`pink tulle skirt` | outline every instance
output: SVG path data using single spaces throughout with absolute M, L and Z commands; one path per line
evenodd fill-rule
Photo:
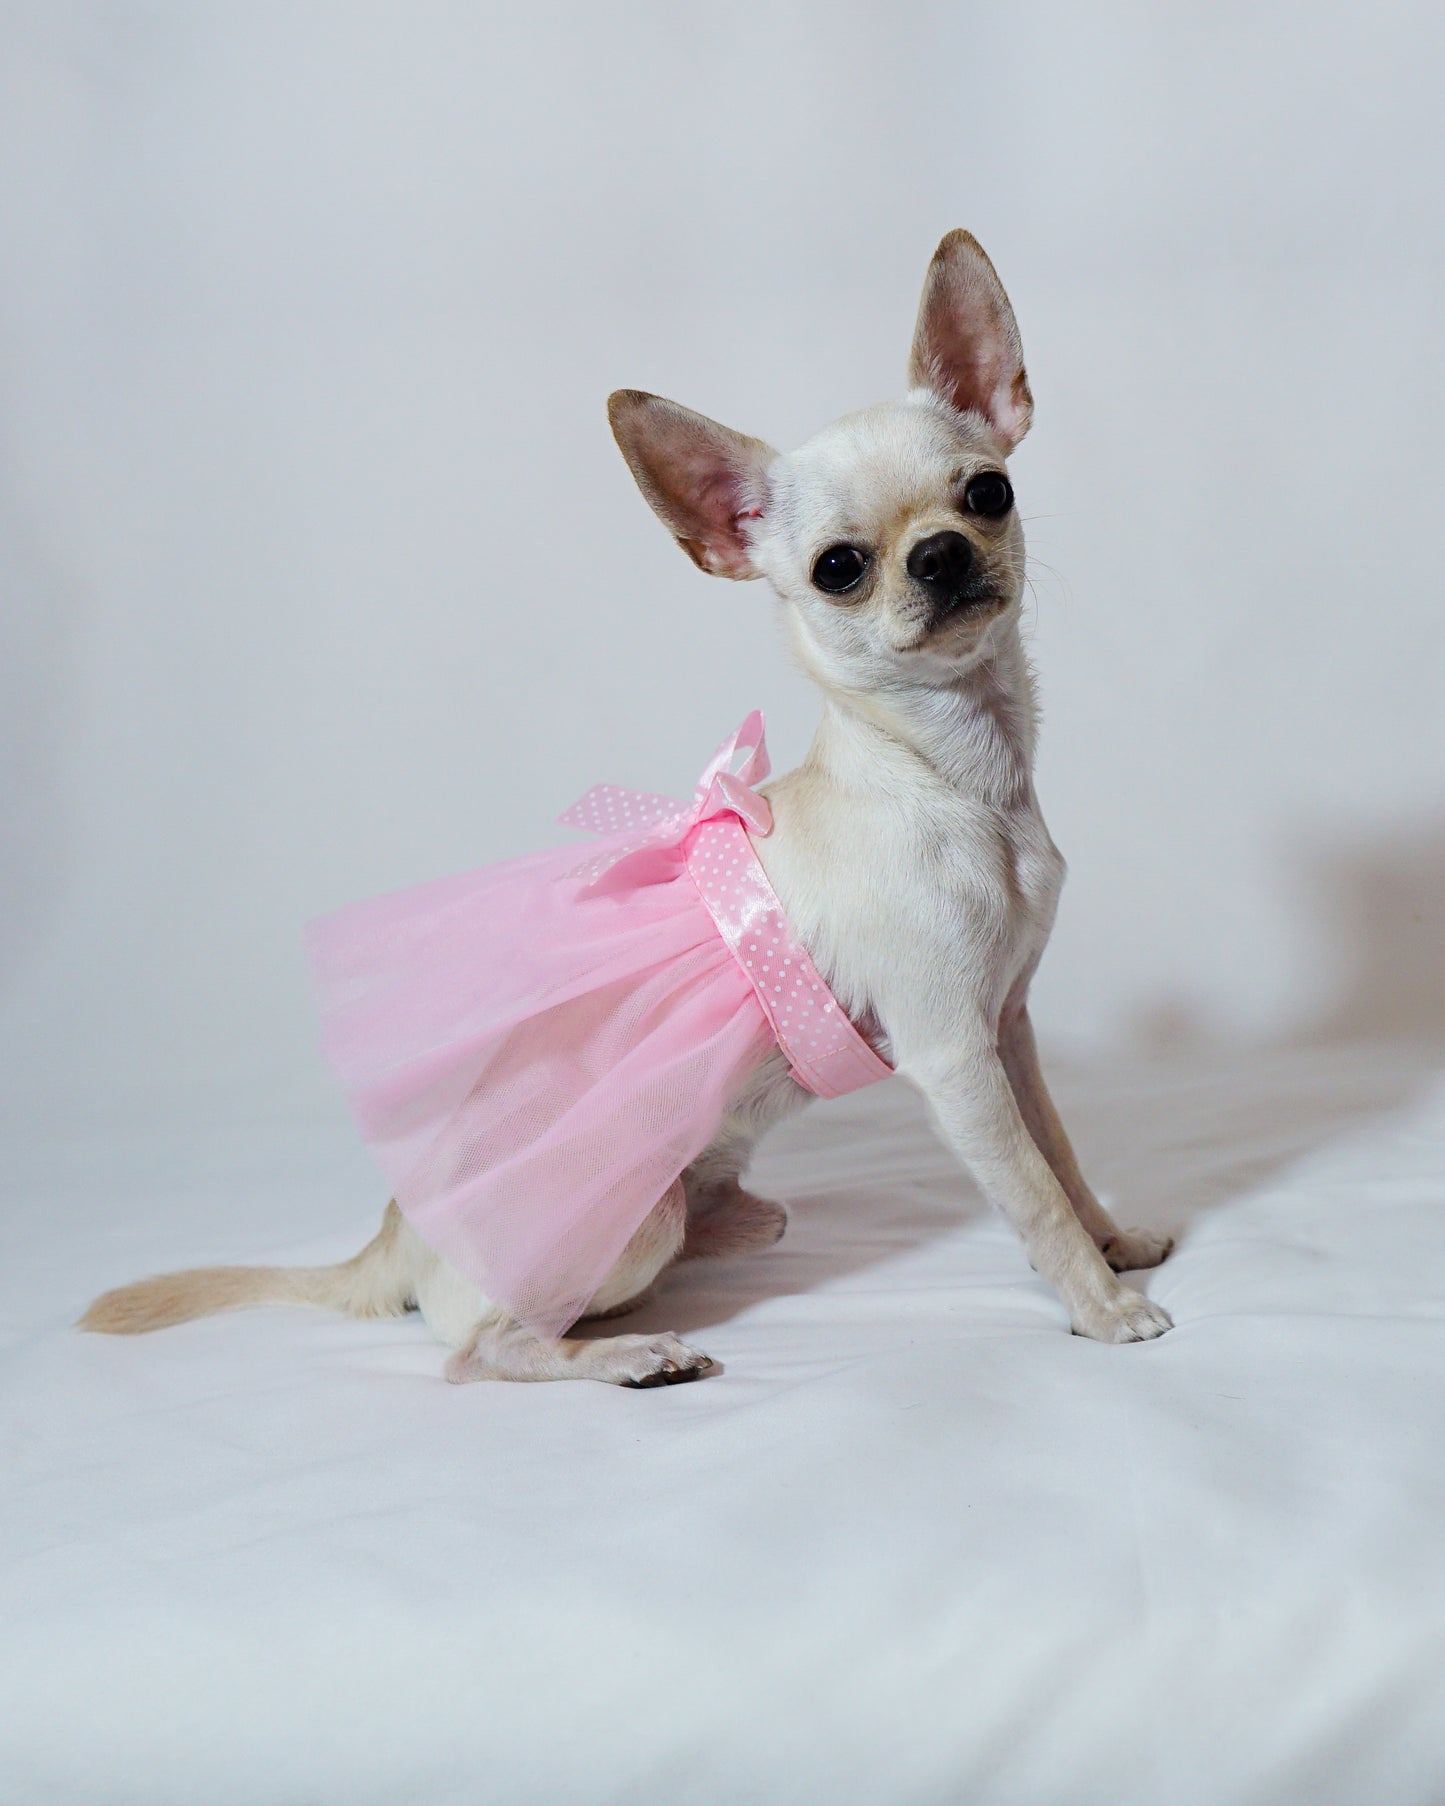
M 792 1040 L 795 1077 L 827 1096 L 889 1071 L 850 1025 L 787 928 L 747 837 L 771 829 L 767 802 L 747 786 L 767 771 L 760 716 L 754 716 L 718 751 L 691 806 L 600 786 L 565 819 L 601 834 L 600 846 L 546 851 L 351 906 L 311 926 L 308 944 L 321 1006 L 323 1047 L 398 1204 L 424 1240 L 516 1319 L 555 1335 L 581 1316 L 638 1227 L 685 1168 L 710 1144 L 742 1082 L 779 1042 Z M 740 742 L 747 758 L 738 776 L 726 769 Z
M 680 860 L 672 878 L 623 895 L 578 895 L 575 848 L 513 861 L 348 908 L 312 932 L 312 960 L 323 1000 L 324 1048 L 398 1203 L 424 1240 L 518 1319 L 555 1335 L 580 1315 L 648 1211 L 716 1133 L 730 1098 L 774 1042 L 768 1022 Z

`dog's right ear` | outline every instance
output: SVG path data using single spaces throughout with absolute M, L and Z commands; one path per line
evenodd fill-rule
M 964 230 L 946 233 L 933 256 L 925 283 L 909 365 L 909 385 L 931 390 L 962 412 L 978 413 L 988 423 L 1007 454 L 1012 452 L 1029 429 L 1033 407 L 1015 315 L 994 267 L 976 239 Z
M 767 470 L 778 455 L 768 446 L 658 396 L 622 389 L 608 399 L 609 418 L 616 440 L 646 500 L 689 556 L 704 571 L 741 580 L 761 575 L 751 562 L 747 523 L 761 518 L 767 504 Z

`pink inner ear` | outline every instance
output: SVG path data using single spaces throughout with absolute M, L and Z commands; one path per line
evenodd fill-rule
M 1012 449 L 1027 431 L 1032 411 L 1032 400 L 1023 372 L 1007 375 L 996 386 L 988 417 L 1008 448 Z
M 747 540 L 740 523 L 762 517 L 762 507 L 741 505 L 742 476 L 737 470 L 712 468 L 699 483 L 696 496 L 696 505 L 705 541 L 730 567 L 736 564 L 738 555 L 746 556 Z
M 948 321 L 933 339 L 929 361 L 931 386 L 961 412 L 979 414 L 1011 450 L 1027 429 L 1032 405 L 1023 371 L 1005 343 L 991 342 L 982 347 L 975 342 L 960 342 Z
M 910 379 L 944 397 L 959 411 L 981 415 L 1010 452 L 1028 430 L 1032 409 L 1016 326 L 1008 301 L 980 248 L 956 234 L 943 242 L 930 268 L 910 365 Z
M 617 439 L 647 499 L 684 550 L 702 569 L 735 578 L 755 577 L 749 554 L 749 523 L 760 518 L 766 503 L 766 470 L 776 455 L 768 446 L 663 399 L 621 390 L 609 404 Z

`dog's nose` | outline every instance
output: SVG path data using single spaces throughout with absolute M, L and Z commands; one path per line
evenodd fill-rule
M 967 537 L 957 530 L 944 530 L 922 539 L 910 550 L 906 563 L 907 574 L 925 585 L 940 599 L 957 597 L 963 590 L 973 566 L 973 549 Z

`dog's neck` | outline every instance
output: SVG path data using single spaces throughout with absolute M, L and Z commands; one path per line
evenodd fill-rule
M 868 694 L 830 689 L 825 692 L 825 710 L 809 758 L 843 788 L 875 789 L 883 774 L 907 770 L 915 782 L 919 777 L 1004 811 L 1031 806 L 1036 711 L 1032 677 L 1014 619 L 996 624 L 983 653 L 948 685 L 897 686 Z

